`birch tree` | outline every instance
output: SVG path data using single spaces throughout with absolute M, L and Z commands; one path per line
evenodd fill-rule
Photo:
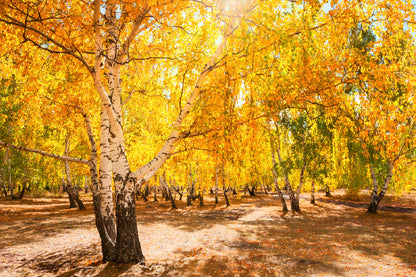
M 214 70 L 222 58 L 226 40 L 234 31 L 237 25 L 236 19 L 221 18 L 222 22 L 215 30 L 215 17 L 220 14 L 223 7 L 208 3 L 188 1 L 145 1 L 138 3 L 96 0 L 92 2 L 20 1 L 0 2 L 0 21 L 11 30 L 18 32 L 22 40 L 40 49 L 50 53 L 50 57 L 59 60 L 62 54 L 70 56 L 77 65 L 81 65 L 88 72 L 100 101 L 101 111 L 100 118 L 99 180 L 97 169 L 98 154 L 87 113 L 83 113 L 86 121 L 88 134 L 91 144 L 91 158 L 87 160 L 58 155 L 35 149 L 23 148 L 2 142 L 2 146 L 33 152 L 66 161 L 90 165 L 97 227 L 101 236 L 104 261 L 129 262 L 143 262 L 145 258 L 141 250 L 137 228 L 134 198 L 137 186 L 146 183 L 166 161 L 171 155 L 178 140 L 186 138 L 190 134 L 182 130 L 183 123 L 199 96 L 209 73 Z M 179 57 L 164 56 L 164 52 L 171 53 L 168 48 L 160 49 L 164 32 L 198 32 L 207 35 L 201 27 L 208 28 L 214 32 L 215 37 L 203 43 L 209 48 L 198 54 L 199 64 L 195 63 L 196 79 L 183 97 L 187 97 L 171 127 L 171 131 L 160 150 L 154 158 L 136 170 L 131 169 L 127 156 L 123 125 L 121 73 L 123 68 L 133 61 L 144 60 L 175 59 Z M 111 187 L 112 179 L 115 186 L 115 207 L 113 207 Z M 188 16 L 192 14 L 199 14 L 193 18 Z M 184 16 L 191 22 L 184 22 Z M 227 7 L 229 14 L 234 11 Z M 169 39 L 178 39 L 172 35 Z

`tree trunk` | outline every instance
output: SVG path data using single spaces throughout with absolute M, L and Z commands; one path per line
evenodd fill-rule
M 200 205 L 201 207 L 204 206 L 203 199 L 203 194 L 201 191 L 198 196 Z
M 146 199 L 147 199 L 147 198 L 149 195 L 149 182 L 146 182 L 145 186 L 144 195 Z
M 226 207 L 230 206 L 230 203 L 227 195 L 227 191 L 224 187 L 223 191 L 225 199 L 226 205 Z
M 215 204 L 216 206 L 219 202 L 218 201 L 218 167 L 216 167 L 215 180 L 215 187 L 214 191 L 215 195 Z
M 187 196 L 187 206 L 191 206 L 192 204 L 192 196 L 193 195 L 189 194 Z
M 290 190 L 290 194 L 291 194 L 290 198 L 291 202 L 291 207 L 292 211 L 299 212 L 301 212 L 299 203 L 301 190 L 303 186 L 304 182 L 304 174 L 306 166 L 306 164 L 305 162 L 301 170 L 300 175 L 299 184 L 296 190 L 296 192 L 293 192 L 292 188 L 289 184 Z
M 182 199 L 183 193 L 182 187 L 177 186 L 173 186 L 172 184 L 172 188 L 176 191 L 175 192 L 179 194 L 179 201 L 183 200 Z
M 135 180 L 131 178 L 126 179 L 123 180 L 120 175 L 116 175 L 114 179 L 116 186 L 120 188 L 116 193 L 116 225 L 117 233 L 114 257 L 110 260 L 120 263 L 137 263 L 144 262 L 145 258 L 142 252 L 138 234 L 134 196 L 134 192 Z
M 144 202 L 147 202 L 148 200 L 143 190 L 143 186 L 139 186 L 137 189 L 135 196 L 136 196 L 136 199 L 137 201 L 140 196 L 143 198 Z M 148 183 L 147 181 L 146 186 Z
M 194 181 L 190 172 L 188 182 L 188 189 L 187 202 L 187 206 L 188 206 L 192 205 L 192 201 L 196 199 L 195 196 L 195 179 Z M 191 173 L 191 168 L 190 171 Z
M 114 255 L 115 239 L 116 239 L 115 230 L 115 224 L 113 210 L 113 204 L 111 186 L 111 178 L 106 170 L 110 167 L 108 140 L 107 138 L 108 132 L 102 132 L 101 133 L 100 176 L 100 180 L 98 179 L 97 160 L 98 158 L 95 140 L 93 136 L 89 118 L 86 114 L 83 114 L 90 143 L 91 149 L 91 156 L 88 165 L 90 169 L 91 190 L 93 195 L 93 208 L 94 210 L 96 227 L 100 236 L 102 249 L 103 261 L 110 261 Z M 106 117 L 101 114 L 101 127 L 103 131 L 104 121 Z
M 169 187 L 167 187 L 169 195 L 169 196 L 171 203 L 171 208 L 174 209 L 178 209 L 176 205 L 175 200 L 172 196 L 172 195 L 171 191 Z
M 86 195 L 89 191 L 89 184 L 87 176 L 85 176 L 84 183 L 84 192 Z
M 74 196 L 75 196 L 75 200 L 78 206 L 79 210 L 86 210 L 86 209 L 83 203 L 79 197 L 78 191 L 75 191 Z
M 250 186 L 247 186 L 248 192 L 249 190 L 249 195 L 251 196 L 255 196 L 255 187 L 253 186 L 251 186 L 251 190 L 250 191 Z
M 23 198 L 25 191 L 27 187 L 27 181 L 25 180 L 22 185 L 21 188 L 20 192 L 18 196 L 15 198 L 19 200 Z
M 221 171 L 222 182 L 223 192 L 226 204 L 226 207 L 230 206 L 230 204 L 227 193 L 228 191 L 229 190 L 225 188 L 225 175 L 224 164 L 222 164 L 222 173 Z
M 370 171 L 373 182 L 373 190 L 371 196 L 371 201 L 369 206 L 367 212 L 370 213 L 376 214 L 377 212 L 378 206 L 380 202 L 384 197 L 388 188 L 388 186 L 393 176 L 393 164 L 390 162 L 388 162 L 388 171 L 386 177 L 384 181 L 383 187 L 379 194 L 377 196 L 378 186 L 377 177 L 373 167 L 370 167 Z
M 1 174 L 0 175 L 0 182 L 3 188 L 3 192 L 5 197 L 7 197 L 7 189 L 5 185 L 5 182 L 4 182 L 2 177 L 4 176 Z
M 72 208 L 76 208 L 77 206 L 75 202 L 75 198 L 73 192 L 72 194 L 72 189 L 71 189 L 72 187 L 67 183 L 65 187 L 65 192 L 67 193 L 69 200 L 70 204 L 69 208 L 71 209 Z
M 154 185 L 154 202 L 155 202 L 159 201 L 157 199 L 157 187 L 158 186 Z
M 278 193 L 280 200 L 281 198 L 282 208 L 283 212 L 288 212 L 288 209 L 285 201 L 284 196 L 278 184 L 277 178 L 276 165 L 277 167 L 275 156 L 275 149 L 272 137 L 270 137 L 270 140 L 272 152 L 272 158 L 273 166 L 272 170 L 274 178 L 275 188 Z M 285 176 L 285 181 L 289 182 L 288 181 L 288 179 L 286 175 Z M 279 163 L 280 161 L 280 153 L 279 155 Z
M 69 163 L 68 161 L 64 161 L 65 166 L 66 180 L 67 180 L 66 191 L 69 197 L 70 204 L 70 208 L 75 208 L 76 206 L 75 201 L 78 205 L 79 211 L 80 210 L 84 210 L 86 209 L 79 197 L 78 194 L 73 188 L 71 180 Z M 67 156 L 69 152 L 69 135 L 67 135 L 66 139 L 65 152 L 65 156 Z
M 273 166 L 272 170 L 274 178 L 275 188 L 278 194 L 281 201 L 282 207 L 283 212 L 288 212 L 288 210 L 284 196 L 278 184 L 277 178 L 277 174 L 275 169 L 276 165 L 275 156 L 273 148 L 272 149 L 272 154 Z
M 313 178 L 311 186 L 311 199 L 310 203 L 315 205 L 316 204 L 315 199 L 315 181 Z
M 325 187 L 325 196 L 328 197 L 332 197 L 329 186 L 326 184 Z
M 169 200 L 170 198 L 171 204 L 171 208 L 173 209 L 177 209 L 177 208 L 174 198 L 172 196 L 171 191 L 169 187 L 166 182 L 165 173 L 163 173 L 163 179 L 161 175 L 160 178 L 159 176 L 160 182 L 165 188 L 168 195 Z
M 268 196 L 268 192 L 265 185 L 264 184 L 263 182 L 262 185 L 262 186 L 266 196 L 267 194 Z

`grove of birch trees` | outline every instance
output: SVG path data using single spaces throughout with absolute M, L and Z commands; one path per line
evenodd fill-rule
M 66 192 L 76 198 L 76 185 L 92 191 L 96 224 L 102 243 L 103 261 L 144 263 L 146 253 L 142 253 L 136 221 L 136 195 L 150 198 L 149 188 L 156 187 L 167 194 L 184 195 L 183 201 L 199 198 L 202 206 L 204 194 L 212 193 L 229 204 L 227 194 L 260 191 L 273 192 L 281 196 L 283 210 L 302 211 L 299 202 L 300 192 L 314 192 L 320 189 L 329 191 L 342 187 L 353 194 L 366 188 L 371 195 L 368 211 L 375 213 L 387 190 L 399 194 L 409 191 L 415 179 L 415 31 L 416 23 L 414 6 L 407 0 L 382 1 L 250 0 L 151 0 L 135 1 L 113 0 L 54 1 L 50 0 L 1 0 L 0 5 L 0 186 L 3 196 L 22 197 L 25 190 L 55 189 L 67 182 Z M 290 203 L 286 204 L 282 193 L 288 193 Z

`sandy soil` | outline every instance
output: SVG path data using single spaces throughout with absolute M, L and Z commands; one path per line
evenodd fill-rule
M 88 211 L 67 209 L 68 204 L 66 198 L 31 198 L 18 201 L 0 200 L 0 276 L 237 276 L 416 276 L 416 213 L 397 211 L 380 211 L 377 215 L 367 214 L 361 206 L 347 205 L 353 203 L 335 196 L 335 201 L 319 201 L 317 206 L 309 204 L 307 199 L 301 199 L 302 214 L 282 214 L 279 200 L 274 196 L 263 196 L 231 198 L 232 206 L 227 208 L 222 204 L 215 206 L 212 198 L 206 196 L 204 208 L 195 202 L 193 207 L 185 207 L 185 202 L 178 203 L 179 210 L 170 210 L 170 203 L 161 199 L 157 202 L 137 200 L 137 214 L 139 233 L 143 251 L 146 257 L 146 265 L 119 265 L 101 262 L 99 237 L 94 225 L 94 219 L 90 199 L 84 198 Z M 415 194 L 396 199 L 388 196 L 384 204 L 390 207 L 416 208 Z

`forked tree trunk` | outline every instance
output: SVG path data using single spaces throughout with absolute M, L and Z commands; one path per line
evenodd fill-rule
M 183 188 L 180 186 L 173 186 L 172 184 L 172 188 L 176 191 L 175 192 L 179 194 L 179 201 L 181 201 L 183 196 Z
M 304 163 L 300 173 L 300 177 L 299 184 L 296 190 L 296 193 L 293 192 L 291 186 L 290 187 L 291 194 L 294 194 L 294 196 L 295 197 L 291 198 L 291 207 L 292 211 L 299 212 L 300 212 L 300 204 L 299 206 L 300 195 L 304 182 L 304 174 L 306 166 L 306 163 Z
M 279 163 L 282 169 L 285 181 L 285 188 L 288 192 L 290 201 L 291 203 L 291 210 L 294 212 L 300 212 L 299 201 L 299 199 L 297 199 L 295 193 L 292 188 L 286 169 L 283 165 L 282 160 L 280 153 L 279 146 L 278 148 L 277 146 L 276 151 L 278 155 Z
M 370 167 L 370 171 L 373 183 L 373 190 L 371 196 L 371 201 L 367 211 L 368 213 L 372 213 L 376 214 L 379 204 L 384 197 L 387 191 L 388 187 L 393 175 L 393 164 L 390 162 L 388 162 L 388 171 L 386 177 L 384 181 L 383 187 L 379 194 L 377 194 L 378 192 L 378 187 L 377 176 L 373 167 Z

